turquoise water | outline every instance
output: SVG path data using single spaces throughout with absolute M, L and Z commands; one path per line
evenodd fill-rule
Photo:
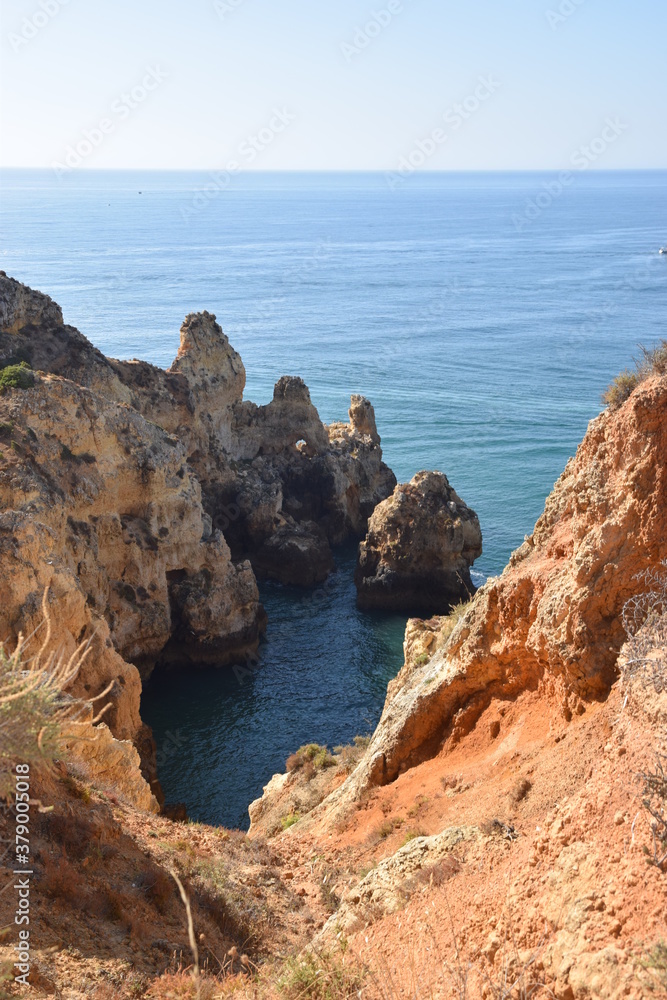
M 63 306 L 65 317 L 112 357 L 140 357 L 166 367 L 176 353 L 180 323 L 187 311 L 213 310 L 246 363 L 249 398 L 266 403 L 280 374 L 300 374 L 324 420 L 345 417 L 351 392 L 362 392 L 374 402 L 386 460 L 403 481 L 422 468 L 440 468 L 481 518 L 485 552 L 475 566 L 482 576 L 498 572 L 539 515 L 547 494 L 600 406 L 600 393 L 642 344 L 663 337 L 667 287 L 667 259 L 656 252 L 667 240 L 667 172 L 580 173 L 558 198 L 546 194 L 547 174 L 423 174 L 390 191 L 382 174 L 236 176 L 226 192 L 196 193 L 213 181 L 205 174 L 75 172 L 62 183 L 47 173 L 2 171 L 0 268 L 51 295 Z M 355 610 L 350 553 L 343 553 L 335 584 L 311 604 L 284 587 L 263 588 L 271 625 L 259 667 L 241 683 L 230 673 L 210 671 L 155 675 L 144 696 L 143 715 L 153 724 L 163 761 L 161 776 L 169 798 L 185 800 L 195 817 L 231 824 L 245 821 L 245 806 L 294 748 L 309 739 L 335 744 L 373 726 L 381 709 L 386 681 L 400 667 L 403 619 L 365 616 Z

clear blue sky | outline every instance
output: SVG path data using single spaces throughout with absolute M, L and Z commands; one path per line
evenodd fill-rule
M 214 169 L 234 160 L 254 169 L 393 169 L 438 127 L 446 137 L 425 160 L 424 169 L 547 169 L 565 167 L 575 150 L 599 137 L 608 117 L 622 121 L 624 129 L 594 162 L 597 168 L 667 167 L 666 89 L 667 4 L 662 0 L 631 4 L 624 0 L 301 0 L 35 0 L 3 0 L 0 46 L 2 61 L 2 166 L 49 167 L 106 119 L 108 131 L 79 164 L 86 168 Z M 482 76 L 494 80 L 493 93 L 482 101 L 473 96 Z M 167 77 L 141 90 L 148 67 Z M 456 125 L 458 111 L 443 115 L 467 99 L 471 112 Z M 246 140 L 265 129 L 253 158 Z M 274 108 L 294 118 L 280 131 Z M 122 98 L 135 88 L 136 100 Z

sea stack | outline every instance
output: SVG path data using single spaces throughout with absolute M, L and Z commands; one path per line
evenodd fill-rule
M 476 592 L 470 576 L 470 567 L 482 552 L 482 536 L 478 517 L 457 494 L 443 473 L 422 471 L 408 483 L 398 485 L 391 496 L 376 507 L 369 521 L 368 533 L 360 546 L 355 578 L 358 606 L 421 615 L 444 613 L 455 603 L 469 598 Z

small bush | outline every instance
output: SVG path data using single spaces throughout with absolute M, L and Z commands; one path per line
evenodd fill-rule
M 300 957 L 289 959 L 286 964 L 285 971 L 277 983 L 278 992 L 290 1000 L 345 1000 L 358 994 L 363 984 L 363 972 L 351 965 L 346 966 L 342 957 L 333 956 L 325 952 L 321 953 L 309 952 Z
M 221 981 L 216 977 L 211 977 L 203 975 L 196 980 L 188 970 L 181 970 L 173 972 L 165 972 L 151 985 L 145 996 L 151 1000 L 164 1000 L 168 998 L 175 1000 L 215 1000 L 221 996 Z
M 355 736 L 351 745 L 339 745 L 334 747 L 334 752 L 337 764 L 347 773 L 351 773 L 363 756 L 370 743 L 371 739 L 370 735 L 362 736 Z
M 413 840 L 423 836 L 427 835 L 424 830 L 418 829 L 412 829 L 407 831 L 401 843 L 401 847 L 405 846 Z
M 629 397 L 641 381 L 638 373 L 627 369 L 618 374 L 602 395 L 602 399 L 603 403 L 613 410 L 619 408 Z
M 331 914 L 338 910 L 341 901 L 332 884 L 332 879 L 331 874 L 327 874 L 320 886 L 320 899 L 326 911 Z
M 652 851 L 645 849 L 652 863 L 662 870 L 667 869 L 667 757 L 657 754 L 654 769 L 646 772 L 641 772 L 638 776 L 642 784 L 642 805 L 651 817 L 650 825 L 652 834 Z
M 635 360 L 635 369 L 626 369 L 616 377 L 602 395 L 602 401 L 609 409 L 614 410 L 620 407 L 640 383 L 653 374 L 663 375 L 667 373 L 667 340 L 663 340 L 652 349 L 639 345 L 641 356 Z
M 46 856 L 44 866 L 44 873 L 40 880 L 40 891 L 50 898 L 63 900 L 72 906 L 80 908 L 84 906 L 87 898 L 85 890 L 85 883 L 78 871 L 66 858 L 56 859 Z
M 413 819 L 429 802 L 429 798 L 421 794 L 417 796 L 415 801 L 408 811 L 408 816 Z
M 296 824 L 299 820 L 301 818 L 299 812 L 293 812 L 287 815 L 286 815 L 281 818 L 281 824 L 282 830 L 285 830 Z
M 510 800 L 514 806 L 518 805 L 528 794 L 532 787 L 532 783 L 527 778 L 523 777 L 518 779 L 512 787 L 509 793 Z
M 247 946 L 254 936 L 257 928 L 251 921 L 249 915 L 243 912 L 241 907 L 218 890 L 210 892 L 208 888 L 197 888 L 193 893 L 194 900 L 199 908 L 207 914 L 216 926 L 225 936 L 234 940 L 240 945 Z
M 312 777 L 316 772 L 328 767 L 335 765 L 336 761 L 334 757 L 328 751 L 327 747 L 312 743 L 303 746 L 293 754 L 289 756 L 286 762 L 286 768 L 289 772 L 304 769 L 307 777 Z
M 649 976 L 655 984 L 667 991 L 667 942 L 661 940 L 647 953 L 643 957 L 640 962 L 641 967 L 648 972 Z
M 30 367 L 27 362 L 23 361 L 18 364 L 10 365 L 3 368 L 0 372 L 0 393 L 11 388 L 24 390 L 30 388 L 34 385 L 34 375 Z
M 386 820 L 381 824 L 377 831 L 378 837 L 381 839 L 385 839 L 391 835 L 394 831 L 398 829 L 404 824 L 405 820 L 399 816 Z
M 82 860 L 91 848 L 99 846 L 99 831 L 87 817 L 79 812 L 75 815 L 69 812 L 53 812 L 48 814 L 45 819 L 49 841 L 60 846 L 69 859 Z
M 442 625 L 440 631 L 440 637 L 439 642 L 441 643 L 449 638 L 453 632 L 456 626 L 464 615 L 469 610 L 471 604 L 471 600 L 466 601 L 461 601 L 457 604 L 452 606 L 448 615 Z
M 636 684 L 642 687 L 652 686 L 658 694 L 667 688 L 667 559 L 656 568 L 647 570 L 637 578 L 644 584 L 644 590 L 628 600 L 623 607 L 622 616 L 623 625 L 628 637 L 623 657 L 619 664 L 624 687 L 629 690 Z
M 160 913 L 164 912 L 169 902 L 175 897 L 175 886 L 171 877 L 159 867 L 151 864 L 138 876 L 137 885 L 144 893 L 147 899 L 157 908 Z

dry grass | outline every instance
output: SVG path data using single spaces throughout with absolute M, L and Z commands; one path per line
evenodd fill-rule
M 453 605 L 448 615 L 442 624 L 439 635 L 438 644 L 440 647 L 449 639 L 457 625 L 472 604 L 472 600 L 461 601 L 457 604 Z

